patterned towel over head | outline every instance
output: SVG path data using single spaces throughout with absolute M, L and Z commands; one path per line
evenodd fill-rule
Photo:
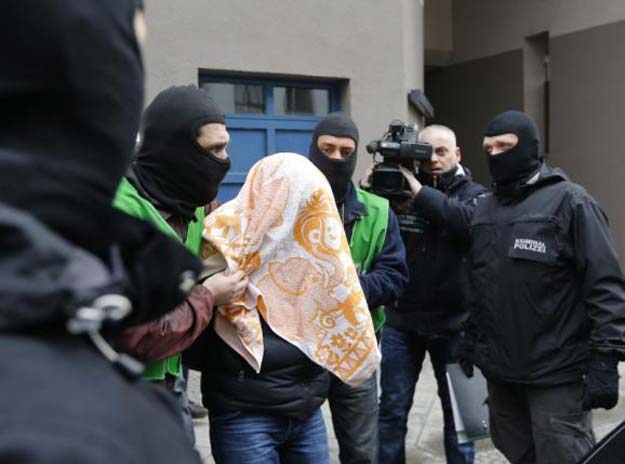
M 242 269 L 249 277 L 249 286 L 241 297 L 217 309 L 215 328 L 219 336 L 248 362 L 256 372 L 260 372 L 264 351 L 261 317 L 275 333 L 298 348 L 313 361 L 349 384 L 357 385 L 369 378 L 379 365 L 380 356 L 368 307 L 350 254 L 349 247 L 330 187 L 325 177 L 308 159 L 294 153 L 279 153 L 260 160 L 252 167 L 238 196 L 220 207 L 206 218 L 204 230 L 205 245 L 202 251 L 203 258 L 210 262 L 218 252 L 224 257 L 230 273 Z

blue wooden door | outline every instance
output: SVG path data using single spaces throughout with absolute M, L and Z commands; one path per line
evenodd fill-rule
M 250 168 L 262 157 L 279 152 L 293 152 L 307 156 L 313 130 L 320 119 L 330 112 L 339 110 L 339 96 L 336 84 L 329 83 L 239 78 L 219 76 L 200 76 L 200 86 L 208 91 L 219 104 L 226 114 L 226 123 L 231 140 L 228 150 L 232 166 L 220 189 L 219 200 L 223 202 L 233 198 L 238 192 Z

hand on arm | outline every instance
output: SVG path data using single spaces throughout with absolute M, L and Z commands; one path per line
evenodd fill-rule
M 188 348 L 209 324 L 213 313 L 213 306 L 226 303 L 241 295 L 247 286 L 248 279 L 241 270 L 229 275 L 224 272 L 218 273 L 205 280 L 203 284 L 196 285 L 187 296 L 186 301 L 164 316 L 152 322 L 127 329 L 117 340 L 117 344 L 120 350 L 146 362 L 162 360 L 181 352 Z

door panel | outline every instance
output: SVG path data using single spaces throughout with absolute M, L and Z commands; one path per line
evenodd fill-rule
M 262 129 L 239 129 L 229 127 L 230 143 L 227 151 L 231 160 L 231 168 L 229 172 L 221 185 L 218 198 L 220 202 L 227 201 L 235 197 L 241 186 L 245 180 L 247 173 L 254 163 L 266 155 L 267 151 L 266 140 L 266 131 Z
M 308 130 L 277 130 L 275 139 L 276 147 L 276 152 L 293 152 L 308 157 L 309 147 L 313 131 L 312 129 Z
M 221 187 L 218 198 L 222 203 L 235 197 L 254 163 L 263 157 L 276 152 L 294 152 L 307 157 L 311 138 L 314 128 L 321 118 L 330 112 L 339 110 L 340 97 L 337 83 L 326 81 L 302 81 L 233 76 L 215 76 L 201 75 L 199 85 L 212 94 L 226 112 L 226 123 L 230 137 L 230 145 L 227 149 L 233 164 Z

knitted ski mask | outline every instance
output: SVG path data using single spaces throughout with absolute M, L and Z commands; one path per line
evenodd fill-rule
M 358 129 L 355 124 L 349 116 L 338 111 L 327 116 L 319 122 L 314 131 L 309 150 L 309 158 L 318 169 L 324 173 L 330 184 L 337 204 L 343 202 L 356 166 L 359 135 Z M 347 137 L 354 140 L 356 144 L 355 150 L 348 158 L 340 160 L 328 158 L 318 147 L 318 138 L 323 135 L 331 135 L 337 137 Z
M 532 120 L 524 113 L 517 111 L 506 111 L 496 116 L 489 124 L 483 135 L 490 137 L 510 133 L 517 135 L 518 143 L 512 148 L 497 155 L 487 155 L 487 161 L 492 180 L 495 193 L 502 193 L 515 189 L 515 186 L 519 186 L 539 170 L 542 164 L 542 153 L 538 131 Z
M 143 68 L 133 22 L 139 2 L 135 0 L 12 0 L 3 2 L 0 17 L 0 197 L 3 214 L 0 224 L 0 240 L 2 248 L 0 326 L 10 329 L 42 326 L 41 335 L 47 335 L 51 324 L 63 325 L 77 307 L 104 293 L 121 293 L 132 302 L 132 313 L 126 324 L 144 323 L 167 313 L 182 301 L 201 268 L 201 262 L 181 244 L 163 234 L 152 225 L 113 208 L 113 199 L 119 183 L 131 162 L 143 104 Z
M 212 123 L 225 124 L 224 114 L 207 92 L 192 85 L 171 87 L 159 93 L 146 110 L 144 116 L 144 135 L 134 166 L 139 181 L 148 194 L 164 209 L 188 219 L 193 219 L 197 208 L 206 205 L 216 198 L 219 186 L 230 167 L 230 160 L 219 159 L 200 146 L 196 140 L 198 129 L 205 124 Z
M 143 65 L 133 26 L 133 19 L 138 3 L 134 0 L 22 0 L 4 2 L 0 18 L 0 202 L 25 211 L 71 242 L 95 252 L 106 250 L 113 238 L 110 232 L 110 205 L 119 182 L 131 160 L 143 101 Z

